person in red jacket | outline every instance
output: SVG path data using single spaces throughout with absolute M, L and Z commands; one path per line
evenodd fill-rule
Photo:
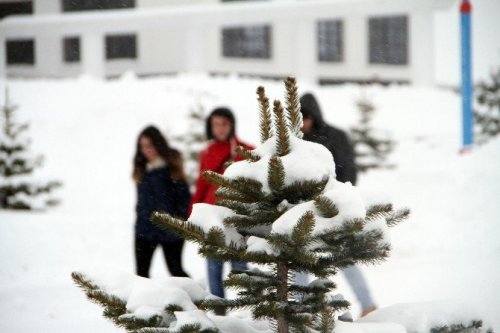
M 253 149 L 253 147 L 240 141 L 235 134 L 235 127 L 236 123 L 235 118 L 231 110 L 227 108 L 217 108 L 211 112 L 206 121 L 206 134 L 210 142 L 207 148 L 201 153 L 200 160 L 200 175 L 196 183 L 196 191 L 192 198 L 192 204 L 199 203 L 215 204 L 217 200 L 215 196 L 216 187 L 208 182 L 202 175 L 204 171 L 210 170 L 221 174 L 224 172 L 226 163 L 230 161 L 236 161 L 241 160 L 235 151 L 237 146 L 242 146 L 248 149 Z M 224 290 L 222 282 L 223 262 L 216 260 L 208 259 L 208 274 L 210 290 L 212 294 L 224 298 Z M 247 266 L 245 262 L 232 262 L 232 269 L 246 270 Z M 224 314 L 222 311 L 217 314 Z

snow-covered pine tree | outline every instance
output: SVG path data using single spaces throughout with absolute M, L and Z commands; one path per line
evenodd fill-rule
M 355 154 L 356 166 L 360 172 L 365 172 L 371 169 L 382 168 L 389 168 L 394 166 L 386 162 L 388 156 L 394 148 L 395 144 L 388 136 L 374 130 L 372 123 L 373 117 L 375 113 L 375 107 L 371 101 L 364 95 L 355 102 L 359 112 L 359 123 L 355 126 L 351 128 L 351 138 Z
M 476 142 L 479 144 L 483 144 L 492 138 L 500 135 L 500 67 L 495 71 L 491 72 L 489 81 L 484 81 L 478 84 L 476 88 L 476 92 L 477 96 L 476 99 L 478 107 L 474 112 L 476 132 Z
M 145 333 L 217 333 L 219 330 L 200 308 L 204 300 L 213 297 L 191 278 L 175 277 L 166 278 L 162 283 L 125 272 L 109 272 L 105 274 L 101 271 L 99 275 L 77 272 L 72 273 L 73 280 L 85 293 L 88 299 L 104 307 L 103 316 L 111 320 L 117 326 L 125 329 L 130 332 Z
M 174 230 L 187 239 L 198 242 L 201 255 L 224 261 L 238 260 L 265 265 L 269 270 L 233 271 L 225 282 L 226 286 L 238 289 L 237 299 L 207 299 L 201 305 L 207 310 L 251 308 L 254 319 L 267 319 L 273 322 L 278 333 L 315 331 L 329 333 L 334 329 L 335 314 L 348 308 L 348 302 L 333 295 L 334 282 L 328 279 L 340 269 L 356 263 L 375 263 L 387 257 L 390 247 L 384 237 L 386 228 L 394 225 L 405 219 L 409 213 L 408 209 L 394 210 L 390 203 L 380 202 L 368 206 L 353 185 L 336 182 L 334 161 L 329 151 L 321 145 L 302 140 L 301 126 L 302 122 L 296 84 L 292 77 L 286 80 L 286 109 L 280 101 L 274 101 L 272 111 L 262 86 L 257 91 L 260 108 L 260 127 L 261 145 L 251 152 L 240 148 L 239 152 L 245 160 L 234 163 L 222 175 L 208 171 L 203 175 L 218 187 L 217 194 L 219 200 L 217 205 L 197 204 L 187 222 L 159 213 L 154 214 L 153 221 L 165 229 Z M 306 287 L 293 284 L 293 272 L 306 272 L 319 278 Z
M 73 272 L 72 278 L 84 291 L 87 297 L 104 308 L 104 316 L 131 332 L 144 333 L 201 333 L 262 331 L 257 322 L 232 317 L 208 316 L 206 310 L 250 308 L 254 319 L 266 319 L 278 333 L 298 332 L 327 333 L 334 331 L 336 314 L 345 310 L 349 305 L 342 297 L 333 293 L 335 285 L 329 278 L 335 275 L 339 269 L 358 262 L 371 263 L 383 260 L 389 254 L 390 246 L 385 237 L 387 228 L 405 219 L 410 212 L 406 209 L 394 210 L 390 203 L 362 197 L 352 185 L 335 181 L 335 166 L 330 152 L 320 145 L 302 140 L 300 130 L 301 121 L 295 81 L 290 77 L 287 82 L 286 110 L 275 100 L 272 114 L 263 88 L 259 88 L 261 145 L 252 151 L 239 150 L 246 160 L 233 163 L 223 175 L 208 172 L 205 176 L 219 186 L 217 193 L 220 200 L 217 205 L 196 204 L 187 222 L 159 213 L 153 214 L 152 219 L 163 228 L 176 231 L 187 239 L 198 242 L 200 254 L 222 260 L 242 260 L 263 265 L 267 270 L 232 271 L 225 284 L 238 290 L 237 298 L 232 300 L 220 299 L 210 294 L 189 278 L 170 277 L 161 281 L 142 278 L 129 273 L 105 272 L 101 269 L 95 274 Z M 484 332 L 481 321 L 465 316 L 462 323 L 458 322 L 454 313 L 443 316 L 434 312 L 438 307 L 404 305 L 402 312 L 398 307 L 381 309 L 360 321 L 372 323 L 374 332 L 416 332 L 421 325 L 417 318 L 439 318 L 440 325 L 429 329 L 429 333 L 459 333 Z M 310 273 L 319 277 L 307 286 L 294 285 L 293 274 L 301 271 Z M 401 321 L 410 326 L 395 328 L 393 324 Z M 357 324 L 350 324 L 354 332 L 358 331 Z M 371 332 L 369 328 L 363 326 L 362 331 Z M 350 331 L 347 326 L 342 326 L 343 331 Z
M 35 209 L 42 209 L 56 204 L 59 202 L 49 196 L 52 190 L 60 186 L 60 182 L 54 181 L 43 183 L 33 180 L 30 176 L 34 170 L 42 164 L 42 156 L 30 156 L 29 147 L 29 140 L 23 135 L 29 128 L 29 123 L 16 123 L 14 117 L 17 106 L 10 104 L 8 88 L 5 92 L 5 103 L 2 107 L 1 113 L 2 121 L 2 135 L 0 138 L 0 175 L 2 179 L 0 186 L 0 208 L 28 210 Z

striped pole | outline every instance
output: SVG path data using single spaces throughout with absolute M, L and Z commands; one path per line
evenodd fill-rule
M 461 19 L 461 61 L 462 83 L 461 87 L 462 101 L 462 144 L 461 153 L 470 151 L 473 145 L 473 123 L 472 100 L 472 85 L 471 52 L 471 16 L 472 6 L 468 0 L 462 0 L 460 7 Z

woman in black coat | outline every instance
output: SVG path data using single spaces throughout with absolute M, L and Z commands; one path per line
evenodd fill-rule
M 189 276 L 183 271 L 181 258 L 184 240 L 172 232 L 166 232 L 156 227 L 150 220 L 151 214 L 156 211 L 161 211 L 185 219 L 190 200 L 190 194 L 184 173 L 181 154 L 169 146 L 166 140 L 156 127 L 149 126 L 140 133 L 137 142 L 137 148 L 134 160 L 134 168 L 133 177 L 137 185 L 137 204 L 136 209 L 137 217 L 135 227 L 135 251 L 137 276 L 149 277 L 149 271 L 153 254 L 158 244 L 162 247 L 168 269 L 171 275 L 185 277 Z

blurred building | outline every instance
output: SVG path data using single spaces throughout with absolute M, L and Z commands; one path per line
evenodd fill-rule
M 404 82 L 420 84 L 433 84 L 435 76 L 435 37 L 434 13 L 453 4 L 454 0 L 425 0 L 413 1 L 391 0 L 332 0 L 244 1 L 192 0 L 38 0 L 28 1 L 0 0 L 0 51 L 0 73 L 9 77 L 61 77 L 76 76 L 83 73 L 104 77 L 117 76 L 130 69 L 140 75 L 152 75 L 190 71 L 205 71 L 216 74 L 236 72 L 245 75 L 279 78 L 292 74 L 304 79 L 323 83 L 376 81 L 385 82 Z

